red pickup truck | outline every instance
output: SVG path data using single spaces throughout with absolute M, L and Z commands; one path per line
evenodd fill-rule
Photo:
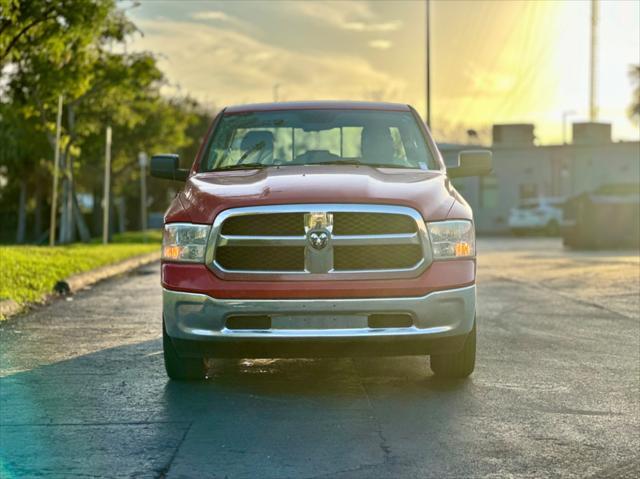
M 383 355 L 430 355 L 430 367 L 437 376 L 466 377 L 474 370 L 476 346 L 475 234 L 471 208 L 451 184 L 450 177 L 488 174 L 491 169 L 491 152 L 479 150 L 460 153 L 457 167 L 446 169 L 432 136 L 413 108 L 403 104 L 347 102 L 307 102 L 246 105 L 225 108 L 217 115 L 190 169 L 180 169 L 178 155 L 156 155 L 151 160 L 151 175 L 186 182 L 166 212 L 162 250 L 163 342 L 166 371 L 172 379 L 200 379 L 206 377 L 205 358 L 230 357 L 297 357 Z

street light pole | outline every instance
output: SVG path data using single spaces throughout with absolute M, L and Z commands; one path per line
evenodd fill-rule
M 425 120 L 428 127 L 431 128 L 431 88 L 430 75 L 431 77 L 430 60 L 430 0 L 425 0 L 426 18 L 426 26 L 425 30 L 426 34 L 426 73 L 426 111 Z
M 589 105 L 589 111 L 590 121 L 593 122 L 597 121 L 598 116 L 597 97 L 597 41 L 598 17 L 598 0 L 591 0 L 591 24 L 590 47 L 590 60 Z
M 58 178 L 59 172 L 60 150 L 61 123 L 63 100 L 63 96 L 59 94 L 58 101 L 58 107 L 56 123 L 56 133 L 54 159 L 54 170 L 53 187 L 51 207 L 50 220 L 49 243 L 50 247 L 55 245 L 56 224 L 57 214 Z
M 110 202 L 110 184 L 111 162 L 111 154 L 112 132 L 111 127 L 107 125 L 106 132 L 105 163 L 104 181 L 103 204 L 103 244 L 107 244 L 109 239 L 109 224 Z

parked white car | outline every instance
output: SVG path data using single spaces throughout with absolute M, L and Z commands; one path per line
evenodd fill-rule
M 552 235 L 558 235 L 562 221 L 562 206 L 565 198 L 542 197 L 523 200 L 518 207 L 511 209 L 508 223 L 511 230 L 514 234 L 520 234 L 536 232 Z

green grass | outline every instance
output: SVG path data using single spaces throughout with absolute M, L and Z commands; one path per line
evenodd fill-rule
M 160 244 L 162 240 L 162 230 L 158 229 L 159 230 L 147 230 L 146 232 L 138 231 L 132 231 L 114 235 L 111 242 L 115 244 L 124 243 L 146 243 L 144 242 Z M 91 243 L 101 243 L 103 239 L 99 238 L 94 238 Z
M 148 231 L 146 244 L 140 231 L 115 236 L 112 244 L 104 245 L 98 243 L 65 245 L 52 247 L 44 246 L 0 246 L 0 300 L 11 299 L 22 305 L 31 302 L 38 302 L 44 294 L 51 292 L 56 282 L 72 275 L 117 262 L 125 259 L 159 250 L 161 237 L 161 233 L 157 231 Z

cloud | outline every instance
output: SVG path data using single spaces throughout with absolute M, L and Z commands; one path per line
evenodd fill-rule
M 393 43 L 391 41 L 382 39 L 378 39 L 374 40 L 371 40 L 368 44 L 371 48 L 383 50 L 386 50 L 392 47 Z
M 463 74 L 467 79 L 467 88 L 474 94 L 478 94 L 490 96 L 501 96 L 511 91 L 516 85 L 518 81 L 517 77 L 512 73 L 504 71 L 491 71 L 481 67 L 471 62 L 464 70 Z
M 209 10 L 205 11 L 199 11 L 192 14 L 191 18 L 195 20 L 206 21 L 223 22 L 240 27 L 246 27 L 247 25 L 245 22 L 239 19 L 224 12 L 215 10 Z
M 193 14 L 191 18 L 198 20 L 216 20 L 227 21 L 231 18 L 226 13 L 219 11 L 201 11 Z
M 342 1 L 333 3 L 299 2 L 292 4 L 294 10 L 303 15 L 328 24 L 333 27 L 356 32 L 389 32 L 399 30 L 402 26 L 401 20 L 379 21 L 371 9 L 369 3 L 360 1 Z
M 351 22 L 346 22 L 341 24 L 341 27 L 347 30 L 362 32 L 389 32 L 397 30 L 402 26 L 402 22 L 398 20 L 394 20 L 396 21 L 377 23 Z
M 376 69 L 361 57 L 330 53 L 310 55 L 261 42 L 245 33 L 217 27 L 210 24 L 155 19 L 138 22 L 145 35 L 130 43 L 130 48 L 137 50 L 161 51 L 163 55 L 159 59 L 160 65 L 172 84 L 180 86 L 180 91 L 186 91 L 202 101 L 219 105 L 272 100 L 273 85 L 280 84 L 280 98 L 285 100 L 344 99 L 369 99 L 382 96 L 387 100 L 398 100 L 404 92 L 406 86 L 403 81 Z

